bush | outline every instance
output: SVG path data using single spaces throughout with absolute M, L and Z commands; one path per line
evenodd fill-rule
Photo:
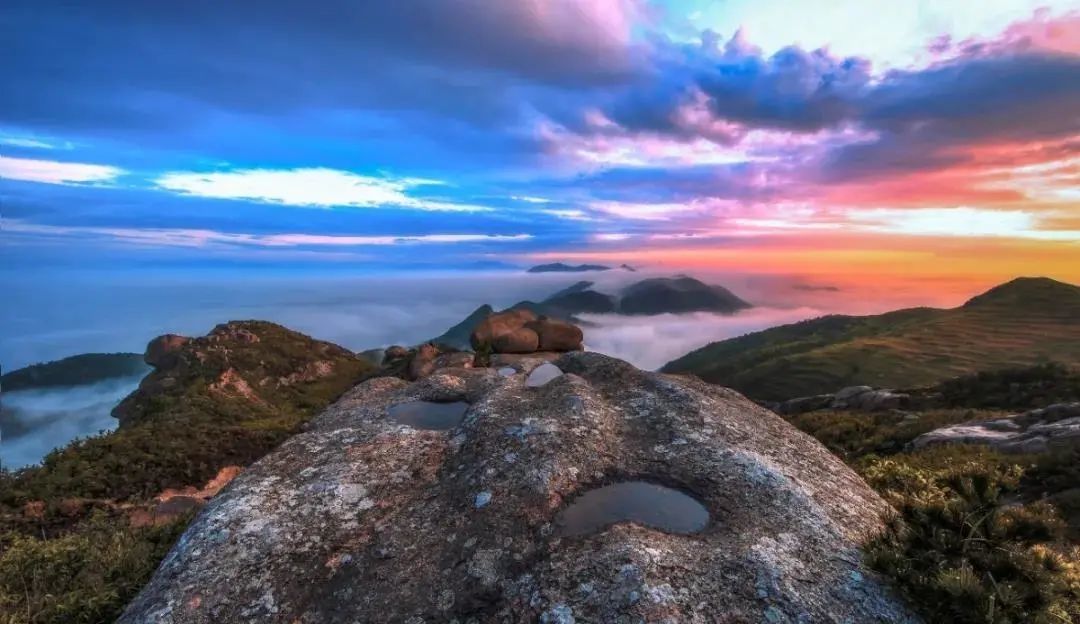
M 81 624 L 113 621 L 149 578 L 159 562 L 183 530 L 189 519 L 181 519 L 163 527 L 131 528 L 104 517 L 95 517 L 80 526 L 79 530 L 54 539 L 42 540 L 16 533 L 0 535 L 0 624 Z
M 889 577 L 927 621 L 990 624 L 1069 622 L 1080 621 L 1080 568 L 1076 565 L 1080 550 L 1062 540 L 1065 526 L 1054 507 L 1046 503 L 1009 504 L 1009 498 L 1023 495 L 1024 474 L 1031 466 L 980 448 L 947 447 L 883 458 L 867 457 L 855 465 L 862 474 L 899 512 L 884 535 L 867 549 L 870 565 Z

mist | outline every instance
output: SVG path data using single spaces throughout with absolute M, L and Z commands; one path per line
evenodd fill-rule
M 499 310 L 526 299 L 538 301 L 579 280 L 593 281 L 595 289 L 613 294 L 629 283 L 653 276 L 673 273 L 611 271 L 574 274 L 529 274 L 519 271 L 414 273 L 379 275 L 266 274 L 242 275 L 214 272 L 181 274 L 60 271 L 32 277 L 5 275 L 6 306 L 0 306 L 0 357 L 4 371 L 81 353 L 129 351 L 142 352 L 150 338 L 168 332 L 200 337 L 225 320 L 265 319 L 357 351 L 396 344 L 414 345 L 437 336 L 486 302 Z M 868 314 L 913 305 L 956 305 L 972 292 L 934 296 L 925 286 L 888 284 L 851 285 L 838 282 L 808 281 L 796 277 L 698 273 L 693 276 L 726 287 L 756 307 L 729 316 L 705 313 L 642 317 L 583 315 L 586 348 L 618 357 L 650 370 L 714 341 L 830 313 Z M 108 412 L 139 382 L 138 377 L 73 388 L 3 393 L 0 458 L 8 468 L 36 463 L 53 448 L 116 426 Z
M 803 307 L 788 309 L 757 307 L 732 315 L 724 315 L 708 313 L 668 314 L 646 317 L 630 317 L 615 315 L 583 315 L 581 319 L 591 324 L 584 329 L 586 349 L 604 353 L 627 361 L 642 369 L 655 370 L 672 360 L 711 342 L 734 337 L 775 326 L 821 316 L 823 312 L 815 308 Z
M 357 351 L 396 344 L 412 345 L 437 336 L 484 303 L 501 309 L 524 299 L 539 300 L 579 280 L 595 281 L 597 290 L 613 293 L 626 284 L 655 274 L 618 271 L 575 274 L 529 274 L 515 271 L 369 275 L 187 273 L 174 275 L 142 272 L 82 272 L 70 270 L 28 277 L 4 276 L 7 305 L 0 307 L 0 358 L 4 371 L 85 352 L 143 351 L 148 340 L 166 332 L 199 337 L 227 320 L 258 319 L 274 322 Z M 645 368 L 655 361 L 647 352 L 656 348 L 667 353 L 669 343 L 690 350 L 715 339 L 813 315 L 833 312 L 867 314 L 913 305 L 956 305 L 964 296 L 935 297 L 926 286 L 862 285 L 837 287 L 821 283 L 837 290 L 805 290 L 805 282 L 794 277 L 727 274 L 694 274 L 707 282 L 722 285 L 760 308 L 732 317 L 701 316 L 598 319 L 601 328 L 585 336 L 590 347 L 624 357 Z M 701 323 L 697 331 L 687 327 Z M 635 347 L 635 339 L 647 342 Z
M 111 409 L 122 399 L 136 389 L 143 376 L 133 376 L 114 379 L 92 384 L 70 387 L 4 392 L 0 406 L 0 465 L 8 469 L 15 469 L 38 463 L 54 448 L 65 445 L 73 439 L 116 429 L 117 421 L 110 416 Z

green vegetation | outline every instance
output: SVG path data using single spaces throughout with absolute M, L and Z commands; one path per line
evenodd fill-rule
M 83 385 L 120 377 L 128 377 L 147 373 L 151 369 L 144 363 L 142 354 L 126 353 L 92 353 L 77 355 L 51 362 L 33 365 L 13 371 L 0 376 L 0 387 L 7 392 L 30 389 Z
M 981 372 L 948 380 L 938 385 L 936 389 L 942 404 L 948 406 L 964 405 L 973 407 L 1024 408 L 1044 407 L 1056 403 L 1080 401 L 1080 371 L 1065 366 L 1059 363 L 1048 363 L 1032 367 L 1003 369 L 998 371 Z
M 989 624 L 1071 622 L 1080 621 L 1080 549 L 1065 539 L 1065 525 L 1053 504 L 1039 501 L 1020 504 L 1025 500 L 1024 475 L 1038 468 L 1039 458 L 1004 457 L 979 448 L 941 448 L 884 458 L 869 456 L 856 465 L 863 475 L 900 513 L 882 538 L 868 548 L 869 564 L 888 576 L 927 621 Z
M 1021 278 L 993 289 L 956 309 L 915 308 L 866 317 L 829 316 L 779 327 L 707 345 L 665 365 L 664 372 L 696 374 L 706 381 L 726 385 L 758 400 L 778 400 L 831 392 L 848 385 L 900 388 L 927 386 L 977 371 L 1028 366 L 1055 361 L 1070 367 L 1080 365 L 1080 287 L 1043 278 Z
M 144 503 L 165 488 L 200 487 L 227 465 L 247 465 L 267 453 L 372 369 L 371 365 L 346 350 L 270 323 L 247 321 L 221 325 L 208 336 L 184 344 L 174 366 L 151 373 L 140 387 L 117 408 L 122 427 L 111 433 L 80 440 L 50 454 L 41 465 L 10 473 L 0 472 L 0 624 L 111 621 L 147 579 L 187 521 L 160 528 L 132 529 L 121 509 Z M 28 514 L 28 504 L 37 508 Z
M 1004 412 L 959 407 L 930 409 L 916 414 L 818 411 L 788 417 L 791 422 L 846 460 L 899 512 L 884 535 L 868 547 L 869 564 L 888 577 L 928 622 L 995 624 L 1069 622 L 1080 620 L 1080 450 L 1027 456 L 1000 454 L 978 446 L 959 445 L 936 447 L 916 451 L 904 450 L 908 443 L 922 433 L 954 423 L 999 417 Z M 952 386 L 963 390 L 948 396 L 951 404 L 963 404 L 967 395 L 974 406 L 1014 404 L 1024 395 L 1033 403 L 1016 405 L 1019 410 L 1034 407 L 1048 396 L 1045 392 L 1023 391 L 1025 385 L 1035 389 L 1062 388 L 1044 382 L 1061 379 L 1062 368 L 1041 368 L 974 375 Z M 994 400 L 985 400 L 974 389 L 1012 388 Z
M 53 539 L 40 539 L 13 532 L 0 536 L 0 620 L 3 624 L 46 623 L 85 624 L 114 621 L 125 606 L 149 578 L 159 562 L 182 532 L 189 517 L 161 527 L 132 528 L 118 527 L 115 520 L 104 516 L 94 516 L 69 533 Z
M 853 460 L 868 454 L 890 454 L 899 452 L 910 442 L 920 435 L 941 427 L 974 420 L 987 420 L 1008 416 L 1008 412 L 961 409 L 935 409 L 909 414 L 897 412 L 856 412 L 823 410 L 788 416 L 788 420 L 798 428 L 814 436 L 835 454 L 847 460 Z

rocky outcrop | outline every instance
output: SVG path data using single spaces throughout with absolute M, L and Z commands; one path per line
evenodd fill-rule
M 144 360 L 147 364 L 156 368 L 166 368 L 173 365 L 176 360 L 176 356 L 179 351 L 191 338 L 174 334 L 166 334 L 152 339 L 147 345 L 144 356 Z
M 357 380 L 371 366 L 348 350 L 333 344 L 317 340 L 275 324 L 261 321 L 233 321 L 217 325 L 207 336 L 192 338 L 169 334 L 156 338 L 148 344 L 144 360 L 156 368 L 143 379 L 137 390 L 123 400 L 112 412 L 122 427 L 153 417 L 176 418 L 180 415 L 207 414 L 219 410 L 231 413 L 237 409 L 248 410 L 264 415 L 280 410 L 309 409 L 312 404 L 325 405 L 330 401 L 322 395 L 330 391 L 334 397 Z
M 1080 402 L 1054 405 L 999 419 L 976 421 L 940 428 L 920 436 L 911 443 L 914 448 L 957 443 L 985 445 L 1005 453 L 1040 453 L 1055 449 L 1080 445 Z
M 591 353 L 569 353 L 533 384 L 535 359 L 502 370 L 450 368 L 413 383 L 394 378 L 371 379 L 354 388 L 274 452 L 246 470 L 207 505 L 119 621 L 124 623 L 295 622 L 911 622 L 915 620 L 862 564 L 859 545 L 879 533 L 890 508 L 847 467 L 813 439 L 734 392 L 691 379 L 644 372 L 618 360 Z M 627 480 L 641 480 L 669 487 L 695 499 L 708 514 L 688 528 L 666 532 L 646 519 L 567 532 L 564 512 L 598 487 Z M 464 419 L 448 430 L 421 430 L 397 423 L 389 407 L 417 401 L 468 401 Z M 608 507 L 600 516 L 617 518 L 621 510 Z
M 770 408 L 782 415 L 793 415 L 825 409 L 860 411 L 872 412 L 899 409 L 910 406 L 912 399 L 910 395 L 886 389 L 875 389 L 869 386 L 852 386 L 844 388 L 833 394 L 822 394 L 795 398 L 780 402 L 768 404 Z

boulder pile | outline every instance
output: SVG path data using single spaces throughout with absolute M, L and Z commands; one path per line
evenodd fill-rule
M 474 349 L 506 354 L 523 354 L 539 352 L 562 352 L 583 350 L 583 331 L 574 324 L 547 316 L 538 316 L 528 309 L 511 309 L 490 316 L 477 324 L 470 336 L 470 341 Z

